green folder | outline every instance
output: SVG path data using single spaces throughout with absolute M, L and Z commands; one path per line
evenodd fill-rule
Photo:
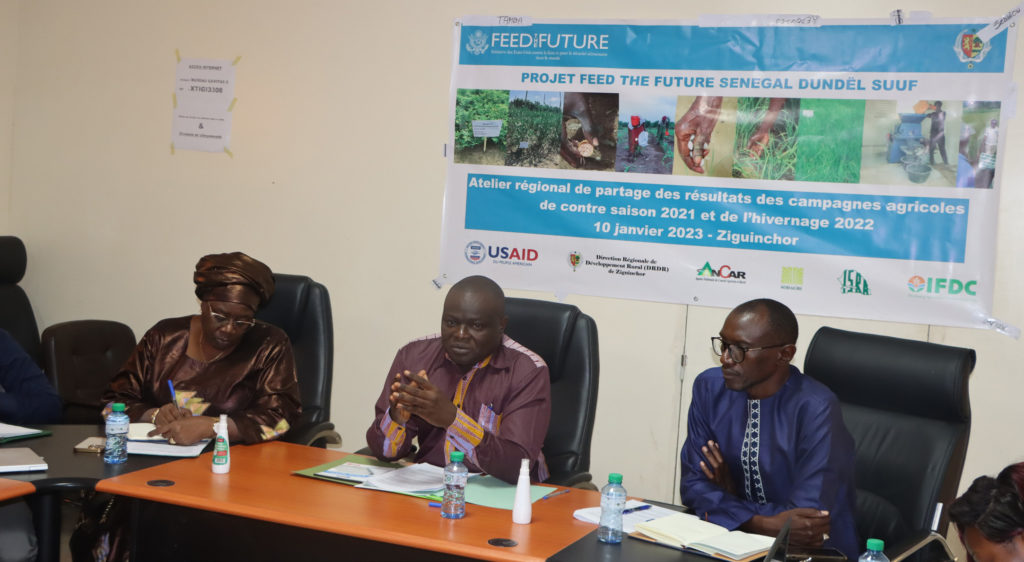
M 22 428 L 14 426 L 10 426 L 5 424 L 0 424 L 6 426 L 6 428 L 10 428 L 23 429 L 31 433 L 26 433 L 12 434 L 0 437 L 0 444 L 21 440 L 47 436 L 52 435 L 52 432 L 47 430 L 33 430 L 29 428 Z

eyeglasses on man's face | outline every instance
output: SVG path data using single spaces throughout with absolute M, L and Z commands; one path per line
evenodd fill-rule
M 786 343 L 759 347 L 749 347 L 727 342 L 720 337 L 711 337 L 712 351 L 718 356 L 728 353 L 729 358 L 735 363 L 738 364 L 743 362 L 748 352 L 774 348 L 783 347 L 790 344 Z

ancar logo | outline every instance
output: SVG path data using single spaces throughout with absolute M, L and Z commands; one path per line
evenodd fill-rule
M 580 265 L 581 261 L 581 254 L 578 252 L 571 252 L 568 259 L 570 264 L 574 272 L 579 265 Z
M 735 271 L 728 265 L 724 265 L 718 268 L 717 270 L 711 267 L 709 262 L 706 262 L 704 266 L 697 271 L 698 277 L 708 277 L 734 279 L 745 279 L 746 272 L 741 271 Z

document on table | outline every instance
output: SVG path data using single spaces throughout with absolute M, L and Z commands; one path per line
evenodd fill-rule
M 50 435 L 52 432 L 8 424 L 0 423 L 0 443 L 4 443 L 17 440 Z
M 44 459 L 36 454 L 32 449 L 25 447 L 11 448 L 0 449 L 0 472 L 46 471 L 48 466 Z
M 137 441 L 129 440 L 127 443 L 127 453 L 132 454 L 158 456 L 181 457 L 197 457 L 209 443 L 211 439 L 205 439 L 192 445 L 183 445 L 171 444 L 165 440 L 155 441 Z
M 651 507 L 641 510 L 623 514 L 623 531 L 628 534 L 634 532 L 637 524 L 679 513 L 673 510 L 649 504 L 636 500 L 627 500 L 625 507 L 626 510 L 641 507 L 647 505 L 651 505 Z M 575 518 L 589 523 L 596 524 L 600 524 L 601 507 L 594 507 L 577 509 L 573 514 Z
M 424 463 L 418 463 L 398 469 L 370 478 L 359 484 L 355 487 L 374 489 L 407 494 L 428 494 L 432 495 L 443 489 L 444 468 Z
M 349 461 L 315 473 L 315 476 L 334 479 L 358 482 L 364 482 L 373 477 L 378 476 L 396 470 L 396 467 L 376 466 Z

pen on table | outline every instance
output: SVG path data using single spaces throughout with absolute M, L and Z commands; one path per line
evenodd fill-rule
M 544 500 L 563 494 L 570 492 L 568 488 L 565 488 L 567 489 L 564 489 L 549 493 L 543 496 L 541 499 L 546 499 Z
M 429 508 L 430 507 L 442 507 L 442 503 L 432 501 L 428 503 Z
M 173 383 L 169 378 L 167 381 L 168 386 L 170 390 L 172 401 L 175 405 L 176 406 L 178 406 L 175 389 Z
M 648 504 L 643 505 L 627 509 L 622 512 L 623 514 L 627 514 L 639 511 L 650 509 L 652 506 Z

